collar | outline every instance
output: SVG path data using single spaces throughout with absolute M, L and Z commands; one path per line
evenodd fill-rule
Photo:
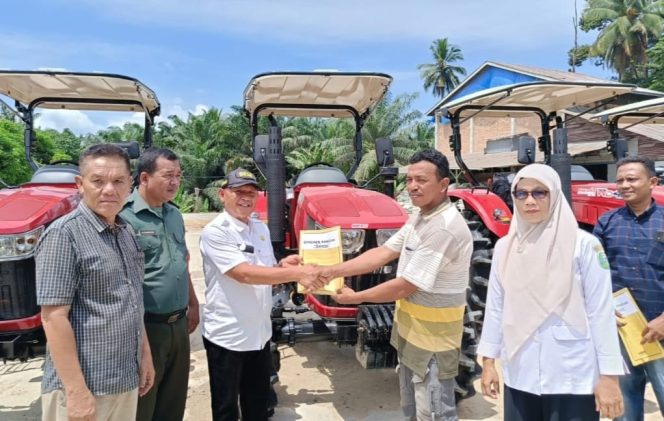
M 649 208 L 641 214 L 637 216 L 629 206 L 626 206 L 627 211 L 629 215 L 635 218 L 644 218 L 649 216 L 653 213 L 654 213 L 657 208 L 657 206 L 655 200 L 651 198 L 651 202 Z
M 447 198 L 435 208 L 431 210 L 425 214 L 420 213 L 419 216 L 422 220 L 427 220 L 443 212 L 451 206 L 452 206 L 452 204 L 449 198 Z
M 248 224 L 232 216 L 228 212 L 224 211 L 222 214 L 227 222 L 238 232 L 251 231 L 251 225 L 252 219 L 250 218 Z
M 137 214 L 142 211 L 146 210 L 158 217 L 162 219 L 162 216 L 155 212 L 147 203 L 141 195 L 140 195 L 138 187 L 136 187 L 128 198 L 127 203 L 132 209 L 135 214 Z M 165 203 L 162 207 L 162 212 L 166 211 Z
M 112 231 L 112 230 L 116 229 L 110 225 L 102 218 L 93 211 L 81 200 L 79 203 L 78 208 L 81 213 L 86 220 L 91 223 L 96 230 L 100 233 L 106 230 Z M 115 228 L 124 228 L 126 225 L 124 221 L 118 216 L 116 216 L 115 221 Z

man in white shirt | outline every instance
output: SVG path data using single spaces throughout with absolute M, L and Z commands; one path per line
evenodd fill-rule
M 299 265 L 300 259 L 295 255 L 282 259 L 277 266 L 267 226 L 252 216 L 256 206 L 259 187 L 254 174 L 239 167 L 228 174 L 219 194 L 226 210 L 205 227 L 201 235 L 200 246 L 206 283 L 206 302 L 203 313 L 203 340 L 207 355 L 210 381 L 213 421 L 237 421 L 241 416 L 243 421 L 263 421 L 267 419 L 270 374 L 272 370 L 269 343 L 272 334 L 270 316 L 272 305 L 271 286 L 296 280 L 308 290 L 314 290 L 323 286 L 325 282 L 318 279 L 319 269 L 311 265 Z

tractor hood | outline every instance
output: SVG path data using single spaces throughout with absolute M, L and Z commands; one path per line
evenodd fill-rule
M 72 210 L 80 202 L 78 191 L 75 187 L 53 187 L 28 184 L 16 189 L 4 189 L 0 191 L 0 234 L 20 234 L 49 223 Z
M 406 221 L 408 216 L 404 209 L 392 198 L 381 193 L 357 188 L 330 186 L 306 187 L 301 190 L 298 199 L 298 207 L 295 218 L 298 221 L 304 222 L 307 216 L 323 227 L 341 226 L 341 228 L 381 229 L 400 228 Z M 304 223 L 298 226 L 306 227 L 308 224 Z
M 591 181 L 576 181 L 572 183 L 572 207 L 578 222 L 586 224 L 590 226 L 594 225 L 599 217 L 606 212 L 610 210 L 625 206 L 625 203 L 618 192 L 615 183 Z M 656 186 L 652 191 L 652 196 L 657 204 L 664 204 L 664 186 Z

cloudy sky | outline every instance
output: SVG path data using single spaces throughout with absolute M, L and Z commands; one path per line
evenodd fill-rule
M 162 104 L 162 115 L 195 113 L 212 106 L 227 110 L 233 105 L 241 105 L 243 89 L 253 75 L 269 71 L 309 71 L 317 69 L 384 72 L 394 76 L 393 93 L 419 92 L 416 109 L 424 112 L 437 101 L 432 95 L 423 91 L 417 64 L 432 62 L 429 46 L 434 39 L 445 37 L 461 48 L 465 58 L 462 64 L 470 73 L 486 60 L 567 70 L 567 50 L 574 42 L 573 17 L 575 0 L 409 0 L 340 0 L 328 1 L 294 0 L 26 0 L 6 2 L 3 6 L 3 22 L 0 28 L 0 68 L 27 70 L 54 68 L 72 71 L 97 71 L 125 74 L 139 79 L 155 90 Z M 68 126 L 79 133 L 89 132 L 136 117 L 43 112 L 39 125 L 60 129 Z M 601 77 L 611 77 L 611 72 L 586 64 L 579 71 Z M 580 43 L 592 41 L 594 35 L 579 32 Z M 579 10 L 586 3 L 578 0 Z

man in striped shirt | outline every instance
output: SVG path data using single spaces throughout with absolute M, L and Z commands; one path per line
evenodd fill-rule
M 412 155 L 407 175 L 407 189 L 412 202 L 419 209 L 400 230 L 382 246 L 368 251 L 354 259 L 331 267 L 323 275 L 327 277 L 349 276 L 369 272 L 382 266 L 394 259 L 399 258 L 396 278 L 367 290 L 356 292 L 346 287 L 333 297 L 340 304 L 379 303 L 396 301 L 396 306 L 391 341 L 398 353 L 402 411 L 408 420 L 421 420 L 453 421 L 457 419 L 454 397 L 454 378 L 457 374 L 463 327 L 463 319 L 473 243 L 471 234 L 463 218 L 447 196 L 449 181 L 449 163 L 439 151 L 425 150 Z

